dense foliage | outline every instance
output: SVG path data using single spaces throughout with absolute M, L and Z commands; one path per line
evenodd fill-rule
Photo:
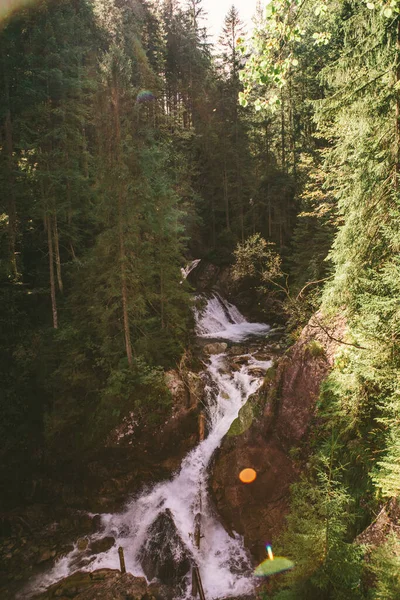
M 332 372 L 322 389 L 312 447 L 303 449 L 301 460 L 308 463 L 301 482 L 294 486 L 287 530 L 281 540 L 282 547 L 299 565 L 280 585 L 273 598 L 295 599 L 396 598 L 399 583 L 398 558 L 400 543 L 397 535 L 390 536 L 376 555 L 356 541 L 356 537 L 368 526 L 388 499 L 397 498 L 399 493 L 399 402 L 398 397 L 399 365 L 399 278 L 398 241 L 400 220 L 399 195 L 400 99 L 399 95 L 400 27 L 399 6 L 397 1 L 379 3 L 350 0 L 296 2 L 276 0 L 269 3 L 265 13 L 265 26 L 256 30 L 253 42 L 254 54 L 242 77 L 246 87 L 241 96 L 242 105 L 254 101 L 257 109 L 278 112 L 293 77 L 301 77 L 304 56 L 310 61 L 320 93 L 308 96 L 319 146 L 319 158 L 313 163 L 305 162 L 308 181 L 303 188 L 304 213 L 300 215 L 293 246 L 294 273 L 301 279 L 299 267 L 303 265 L 309 278 L 320 278 L 328 240 L 324 234 L 322 245 L 318 243 L 320 227 L 327 227 L 334 236 L 329 255 L 330 277 L 324 288 L 321 306 L 326 315 L 343 313 L 348 322 L 347 346 L 343 347 Z M 316 243 L 308 250 L 302 242 L 305 224 Z

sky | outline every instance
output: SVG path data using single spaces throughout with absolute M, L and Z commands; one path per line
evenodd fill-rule
M 230 7 L 234 4 L 239 13 L 241 20 L 245 23 L 247 32 L 249 32 L 252 18 L 255 13 L 256 9 L 257 0 L 203 0 L 203 5 L 204 9 L 208 14 L 208 24 L 209 34 L 214 38 L 212 39 L 217 40 L 221 31 L 223 26 L 224 18 Z

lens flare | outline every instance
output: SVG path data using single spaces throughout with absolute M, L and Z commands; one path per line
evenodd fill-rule
M 295 566 L 293 562 L 288 559 L 284 557 L 275 557 L 272 551 L 272 547 L 269 543 L 265 546 L 268 554 L 268 558 L 259 565 L 257 567 L 254 572 L 255 575 L 259 577 L 265 577 L 279 573 L 291 569 Z
M 142 103 L 149 102 L 155 100 L 155 96 L 154 95 L 151 91 L 147 90 L 143 90 L 138 93 L 137 97 L 137 101 L 138 103 Z
M 275 556 L 272 560 L 268 558 L 255 568 L 254 575 L 260 577 L 267 577 L 291 569 L 295 566 L 293 562 L 288 559 L 284 557 L 279 557 Z
M 242 470 L 239 475 L 239 479 L 244 483 L 251 483 L 256 479 L 257 475 L 256 471 L 254 469 L 250 468 L 245 468 L 247 469 Z
M 268 555 L 268 556 L 270 560 L 274 560 L 274 556 L 273 554 L 271 545 L 267 545 L 266 548 Z
M 14 12 L 26 6 L 35 2 L 35 0 L 0 0 L 0 24 L 6 19 Z

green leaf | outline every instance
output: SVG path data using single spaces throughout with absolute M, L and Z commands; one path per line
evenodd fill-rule
M 383 13 L 385 17 L 390 18 L 392 16 L 393 12 L 392 8 L 388 7 L 386 8 L 385 8 Z
M 371 10 L 373 10 L 375 7 L 373 3 L 371 2 L 367 2 L 367 8 Z
M 248 101 L 244 93 L 242 92 L 240 92 L 239 95 L 239 104 L 243 107 L 247 107 L 248 103 Z

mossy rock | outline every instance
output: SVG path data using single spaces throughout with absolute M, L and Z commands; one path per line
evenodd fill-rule
M 81 592 L 90 587 L 93 583 L 90 573 L 78 572 L 53 585 L 44 593 L 39 596 L 35 596 L 35 600 L 49 600 L 55 598 L 73 598 Z
M 115 543 L 115 538 L 111 536 L 107 536 L 105 537 L 91 542 L 90 547 L 90 552 L 93 554 L 97 554 L 102 553 L 107 551 L 113 547 Z
M 240 410 L 237 418 L 233 421 L 227 434 L 227 436 L 238 436 L 243 434 L 250 428 L 253 423 L 254 419 L 258 419 L 261 415 L 262 411 L 261 404 L 261 399 L 259 393 L 251 395 L 244 406 Z
M 271 366 L 265 373 L 263 382 L 263 386 L 271 383 L 275 380 L 277 371 L 275 366 Z

